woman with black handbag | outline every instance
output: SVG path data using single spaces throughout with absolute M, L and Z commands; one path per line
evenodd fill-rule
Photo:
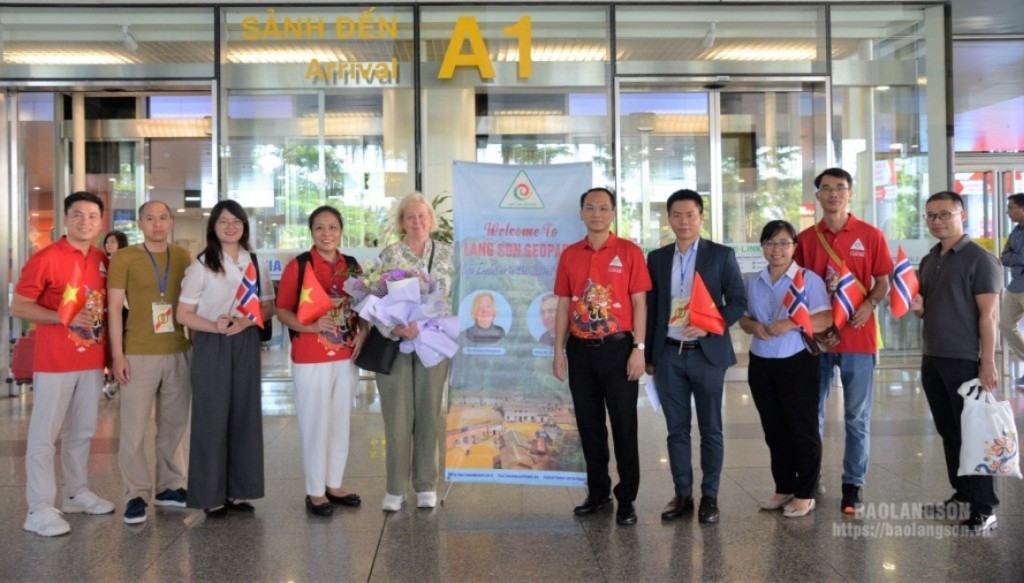
M 747 281 L 748 312 L 739 320 L 740 327 L 752 336 L 748 377 L 752 396 L 760 416 L 770 454 L 775 493 L 759 505 L 764 510 L 783 510 L 784 517 L 795 518 L 807 515 L 815 506 L 814 495 L 820 470 L 822 448 L 817 419 L 820 371 L 818 361 L 806 348 L 801 331 L 785 310 L 783 302 L 797 274 L 802 273 L 807 307 L 813 332 L 821 332 L 832 324 L 830 306 L 824 282 L 813 272 L 801 269 L 793 260 L 797 233 L 790 223 L 779 219 L 765 224 L 760 240 L 767 266 Z
M 235 200 L 222 200 L 212 208 L 206 230 L 206 248 L 186 270 L 176 315 L 179 322 L 190 329 L 193 346 L 191 367 L 192 399 L 187 507 L 203 508 L 209 517 L 222 517 L 229 509 L 252 513 L 255 508 L 247 501 L 264 497 L 263 434 L 262 430 L 260 342 L 256 323 L 239 312 L 236 296 L 248 268 L 256 260 L 249 243 L 250 227 L 245 210 Z M 253 271 L 259 273 L 258 298 L 264 320 L 274 315 L 274 292 L 267 269 L 261 265 Z
M 413 485 L 417 495 L 417 507 L 432 508 L 436 505 L 439 461 L 439 435 L 442 419 L 441 407 L 449 365 L 448 359 L 430 368 L 425 367 L 417 355 L 399 353 L 394 359 L 390 374 L 377 373 L 377 380 L 385 429 L 387 484 L 382 507 L 384 511 L 398 511 L 405 500 L 411 467 Z M 385 270 L 393 269 L 416 270 L 436 281 L 447 304 L 445 314 L 450 314 L 452 287 L 454 275 L 454 248 L 449 244 L 431 239 L 430 233 L 437 228 L 437 220 L 431 206 L 422 193 L 414 192 L 401 199 L 396 215 L 396 231 L 403 236 L 402 240 L 385 248 L 381 253 L 380 258 Z M 382 335 L 393 340 L 414 340 L 419 333 L 417 325 L 412 323 L 389 329 L 378 328 Z
M 311 514 L 324 517 L 332 515 L 334 505 L 357 507 L 361 504 L 360 495 L 341 489 L 349 448 L 350 414 L 354 391 L 358 385 L 359 375 L 353 360 L 359 353 L 369 328 L 352 309 L 350 296 L 342 289 L 348 277 L 361 273 L 358 261 L 338 251 L 343 231 L 343 220 L 338 210 L 330 206 L 321 206 L 313 211 L 308 220 L 314 246 L 287 264 L 282 275 L 277 297 L 278 319 L 293 332 L 291 345 L 296 411 L 302 448 L 306 490 L 305 507 Z M 322 297 L 321 291 L 334 305 L 320 317 L 304 326 L 319 310 L 300 320 L 304 301 L 312 306 L 314 294 Z M 317 282 L 306 280 L 311 274 Z

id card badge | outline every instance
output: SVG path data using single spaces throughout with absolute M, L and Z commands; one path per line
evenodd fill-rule
M 152 302 L 152 312 L 153 330 L 155 334 L 168 333 L 172 333 L 175 331 L 172 307 L 170 303 Z
M 689 297 L 684 298 L 677 297 L 672 299 L 670 317 L 668 327 L 683 328 L 687 326 L 689 321 L 688 312 Z

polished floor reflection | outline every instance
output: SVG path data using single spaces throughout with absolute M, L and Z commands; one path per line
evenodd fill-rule
M 123 524 L 122 484 L 117 466 L 119 398 L 99 403 L 102 415 L 90 462 L 92 488 L 117 504 L 116 514 L 104 516 L 70 515 L 71 535 L 47 540 L 24 531 L 24 448 L 32 394 L 0 401 L 0 581 L 488 581 L 803 581 L 1020 581 L 1024 570 L 1020 541 L 1024 535 L 1024 486 L 1019 480 L 999 480 L 999 527 L 990 537 L 959 537 L 947 523 L 912 517 L 912 508 L 949 496 L 940 446 L 913 366 L 896 363 L 896 368 L 879 369 L 872 427 L 872 458 L 865 494 L 870 516 L 859 522 L 843 517 L 838 508 L 843 440 L 840 390 L 829 402 L 824 449 L 824 493 L 811 516 L 797 520 L 758 510 L 757 501 L 771 493 L 767 448 L 746 382 L 735 380 L 727 383 L 725 404 L 726 464 L 720 492 L 721 523 L 701 526 L 694 519 L 662 524 L 659 511 L 673 494 L 664 445 L 665 424 L 644 399 L 640 404 L 642 479 L 637 505 L 639 525 L 616 527 L 612 509 L 585 518 L 574 517 L 571 508 L 585 496 L 582 489 L 456 484 L 442 507 L 430 511 L 411 508 L 386 516 L 379 508 L 384 491 L 383 428 L 373 383 L 364 383 L 358 396 L 352 426 L 352 446 L 345 487 L 363 495 L 362 509 L 337 508 L 332 519 L 313 518 L 304 511 L 301 458 L 289 383 L 268 383 L 264 385 L 267 497 L 257 502 L 257 513 L 210 522 L 199 511 L 149 509 L 149 520 L 138 527 Z M 1016 411 L 1024 411 L 1024 392 L 1008 395 Z M 730 378 L 743 378 L 743 369 L 730 371 Z

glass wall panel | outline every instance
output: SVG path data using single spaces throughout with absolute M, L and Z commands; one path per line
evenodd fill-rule
M 424 148 L 423 191 L 430 197 L 450 192 L 453 161 L 472 161 L 517 164 L 544 164 L 591 161 L 594 166 L 593 184 L 603 186 L 614 184 L 614 154 L 611 149 L 608 96 L 609 74 L 608 10 L 603 7 L 546 7 L 533 5 L 518 7 L 495 6 L 423 7 L 421 13 L 421 70 Z M 482 44 L 473 45 L 470 38 L 479 38 Z M 457 62 L 470 64 L 447 67 Z
M 214 74 L 214 9 L 209 7 L 139 8 L 103 8 L 77 6 L 59 10 L 48 7 L 0 7 L 0 31 L 2 59 L 0 66 L 0 79 L 43 79 L 64 80 L 101 78 L 132 79 L 212 78 Z
M 953 42 L 953 77 L 956 81 L 952 87 L 954 114 L 954 151 L 959 152 L 1024 152 L 1024 87 L 1024 39 L 994 40 L 966 40 Z
M 748 74 L 824 74 L 827 70 L 825 11 L 824 6 L 776 6 L 760 5 L 753 9 L 743 6 L 629 6 L 616 7 L 617 74 L 688 74 L 711 75 Z
M 19 148 L 18 157 L 21 162 L 21 182 L 24 192 L 18 194 L 27 202 L 22 207 L 28 216 L 22 218 L 26 226 L 24 230 L 25 240 L 15 243 L 24 245 L 23 259 L 52 243 L 56 238 L 57 213 L 63 213 L 62 209 L 55 211 L 54 162 L 56 149 L 55 138 L 55 95 L 51 93 L 23 93 L 18 96 L 18 126 Z
M 915 264 L 927 251 L 931 242 L 921 216 L 925 200 L 930 193 L 948 188 L 950 173 L 946 131 L 947 127 L 945 53 L 946 33 L 943 6 L 884 5 L 834 6 L 831 10 L 833 66 L 833 145 L 836 162 L 854 175 L 852 212 L 882 229 L 894 255 L 900 245 Z M 896 322 L 886 310 L 879 312 L 886 349 L 919 349 L 919 323 L 910 317 Z

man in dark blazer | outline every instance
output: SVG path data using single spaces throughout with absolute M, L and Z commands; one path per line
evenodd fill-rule
M 653 286 L 647 297 L 648 312 L 645 352 L 646 370 L 653 376 L 668 428 L 667 446 L 676 494 L 662 512 L 662 520 L 676 520 L 693 510 L 690 432 L 691 428 L 691 400 L 695 403 L 701 439 L 701 467 L 703 475 L 698 520 L 703 523 L 717 523 L 719 516 L 717 497 L 724 453 L 721 410 L 725 372 L 736 360 L 728 330 L 745 312 L 747 303 L 744 286 L 734 250 L 699 237 L 703 217 L 703 200 L 696 191 L 685 189 L 673 193 L 667 200 L 668 219 L 677 241 L 649 253 L 647 262 Z M 725 322 L 726 332 L 722 335 L 709 333 L 689 324 L 684 314 L 691 294 L 695 274 L 699 274 Z

